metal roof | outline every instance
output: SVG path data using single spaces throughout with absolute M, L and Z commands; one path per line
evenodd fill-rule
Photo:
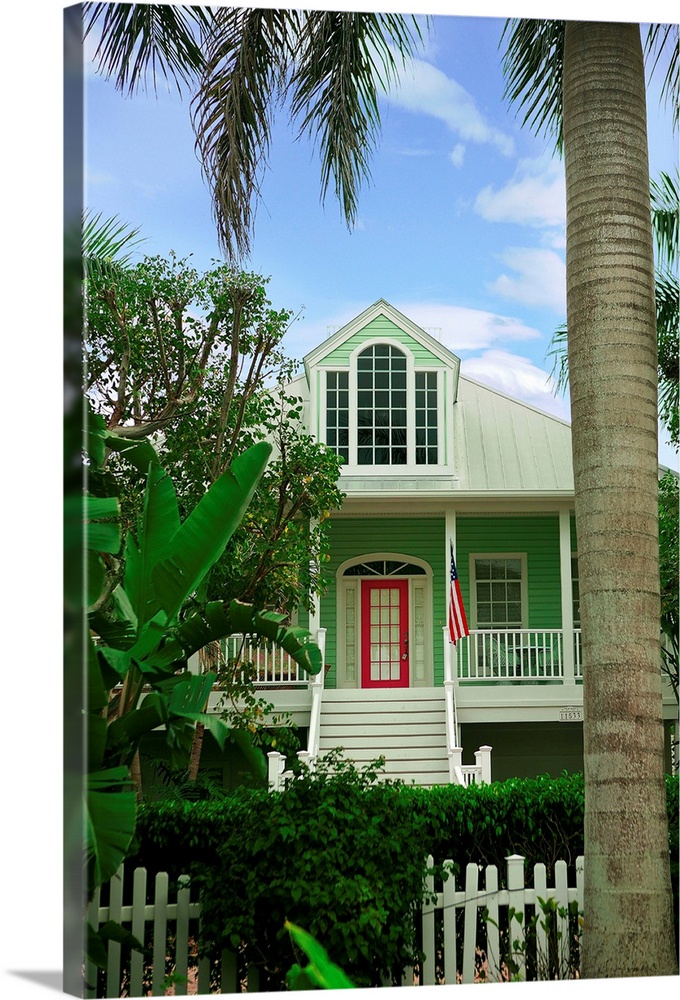
M 453 406 L 454 464 L 458 483 L 454 488 L 462 492 L 507 491 L 574 491 L 570 424 L 480 383 L 461 375 L 457 403 Z

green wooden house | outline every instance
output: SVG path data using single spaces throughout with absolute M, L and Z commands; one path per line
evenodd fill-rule
M 311 683 L 271 650 L 252 653 L 261 667 L 261 679 L 277 709 L 288 711 L 306 733 L 311 757 L 339 746 L 359 763 L 384 755 L 387 773 L 422 785 L 580 770 L 582 766 L 582 668 L 580 652 L 577 546 L 569 423 L 461 375 L 458 357 L 384 300 L 379 300 L 309 353 L 291 391 L 303 399 L 309 432 L 343 458 L 341 489 L 347 494 L 342 509 L 331 517 L 331 558 L 327 566 L 328 588 L 307 623 L 325 650 L 326 673 Z M 453 553 L 469 632 L 452 644 L 447 625 Z M 275 755 L 270 760 L 273 786 L 286 763 Z M 669 723 L 678 713 L 670 689 L 664 702 Z

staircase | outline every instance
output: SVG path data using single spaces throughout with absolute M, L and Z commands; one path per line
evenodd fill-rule
M 385 777 L 429 787 L 449 783 L 444 692 L 442 688 L 394 689 L 324 690 L 320 719 L 319 752 L 322 756 L 338 746 L 343 747 L 346 756 L 360 767 L 381 756 L 386 758 Z

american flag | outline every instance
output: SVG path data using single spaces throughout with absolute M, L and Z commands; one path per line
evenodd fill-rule
M 449 637 L 451 643 L 455 644 L 458 639 L 469 634 L 468 626 L 455 563 L 452 543 L 451 545 L 449 611 L 448 616 Z

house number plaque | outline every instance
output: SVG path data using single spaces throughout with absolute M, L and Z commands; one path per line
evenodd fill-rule
M 560 722 L 583 722 L 583 712 L 581 706 L 569 706 L 561 709 L 559 719 Z

